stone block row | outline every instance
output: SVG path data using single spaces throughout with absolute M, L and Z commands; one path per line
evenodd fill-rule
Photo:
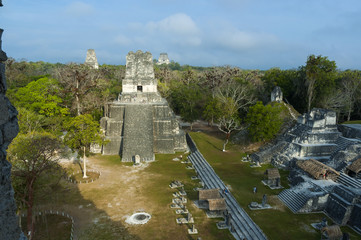
M 233 230 L 232 235 L 237 239 L 267 239 L 267 238 L 262 231 L 253 221 L 243 209 L 239 205 L 231 193 L 226 193 L 221 192 L 221 194 L 225 199 L 227 206 L 228 210 L 231 214 L 231 221 L 233 225 Z M 219 178 L 213 169 L 198 150 L 196 150 L 188 156 L 195 168 L 197 172 L 199 177 L 204 184 L 206 188 L 213 188 L 226 189 L 226 187 L 222 180 Z

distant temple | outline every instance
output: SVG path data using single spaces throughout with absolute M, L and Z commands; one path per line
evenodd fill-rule
M 158 60 L 157 65 L 165 64 L 169 64 L 170 62 L 169 57 L 168 59 L 168 54 L 166 53 L 160 53 L 160 56 Z
M 122 82 L 122 91 L 117 100 L 107 104 L 105 115 L 101 120 L 101 126 L 105 130 L 106 140 L 110 141 L 102 147 L 102 154 L 108 155 L 119 154 L 124 162 L 136 161 L 134 159 L 140 159 L 140 161 L 154 161 L 154 153 L 170 153 L 186 151 L 187 147 L 185 137 L 185 133 L 181 130 L 173 112 L 168 105 L 167 101 L 161 97 L 157 90 L 157 81 L 154 76 L 152 57 L 151 53 L 147 52 L 138 51 L 135 53 L 130 51 L 126 58 L 126 72 L 125 77 Z
M 93 49 L 89 49 L 88 48 L 86 57 L 85 61 L 85 65 L 86 64 L 90 66 L 94 69 L 98 69 L 99 67 L 99 66 L 95 52 L 95 50 Z

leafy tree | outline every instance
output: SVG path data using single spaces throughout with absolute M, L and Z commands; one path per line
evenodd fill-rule
M 327 97 L 328 93 L 329 95 L 335 87 L 335 80 L 337 76 L 336 65 L 335 61 L 331 61 L 326 57 L 310 55 L 307 60 L 305 68 L 306 74 L 305 84 L 307 91 L 307 108 L 308 112 L 310 111 L 315 99 L 318 99 L 318 103 L 320 103 L 321 98 Z
M 255 101 L 251 86 L 248 82 L 243 81 L 240 79 L 236 80 L 230 79 L 223 83 L 217 91 L 216 96 L 222 107 L 221 112 L 217 120 L 218 124 L 218 129 L 226 134 L 225 141 L 223 145 L 223 151 L 225 151 L 225 148 L 229 140 L 232 131 L 236 130 L 240 130 L 240 118 L 239 116 L 240 112 L 244 111 Z
M 8 160 L 13 164 L 12 173 L 14 177 L 14 186 L 16 190 L 16 196 L 27 208 L 27 228 L 30 233 L 30 239 L 33 239 L 34 231 L 34 224 L 32 216 L 32 212 L 35 200 L 34 195 L 34 189 L 40 177 L 50 171 L 56 170 L 60 169 L 57 163 L 58 158 L 57 151 L 60 147 L 60 143 L 56 137 L 48 133 L 31 132 L 27 134 L 20 134 L 16 137 L 11 145 L 10 145 L 8 153 Z
M 18 108 L 18 114 L 19 132 L 23 134 L 26 134 L 35 131 L 39 132 L 42 131 L 46 120 L 45 116 L 38 114 L 34 111 L 23 108 Z
M 76 150 L 83 153 L 83 161 L 84 165 L 83 174 L 83 178 L 87 178 L 86 171 L 86 153 L 89 152 L 91 144 L 99 144 L 99 145 L 103 143 L 103 137 L 100 128 L 99 123 L 93 120 L 93 118 L 89 113 L 84 115 L 80 115 L 75 117 L 70 120 L 65 124 L 65 128 L 67 132 L 64 138 L 64 142 L 74 151 Z
M 207 120 L 209 125 L 213 126 L 214 121 L 217 121 L 222 115 L 222 107 L 221 103 L 218 98 L 209 98 L 209 99 L 205 107 L 205 109 L 203 112 L 204 119 Z
M 353 112 L 355 103 L 356 102 L 361 99 L 361 72 L 359 71 L 354 71 L 348 70 L 342 73 L 342 75 L 341 86 L 343 94 L 342 95 L 345 101 L 345 110 L 347 114 L 347 121 L 350 121 L 351 117 L 351 113 Z
M 54 79 L 50 79 L 45 77 L 29 83 L 26 87 L 20 88 L 15 95 L 16 99 L 15 105 L 31 110 L 41 115 L 48 116 L 63 116 L 68 114 L 68 109 L 60 106 L 62 100 L 58 95 L 59 89 L 58 82 Z
M 191 123 L 191 128 L 192 130 L 192 125 L 194 121 L 195 121 L 200 117 L 202 108 L 203 100 L 203 95 L 200 88 L 197 84 L 191 83 L 189 85 L 185 85 L 177 82 L 176 87 L 173 86 L 173 91 L 171 95 L 172 103 L 173 108 L 174 107 L 175 111 L 179 113 L 184 121 Z
M 88 65 L 82 64 L 71 64 L 60 67 L 56 71 L 56 75 L 64 89 L 64 97 L 67 101 L 67 102 L 76 113 L 76 115 L 80 115 L 85 113 L 89 113 L 94 107 L 101 107 L 104 103 L 108 101 L 110 90 L 106 90 L 109 85 L 109 81 L 102 78 L 102 71 L 95 69 L 91 69 Z
M 278 133 L 283 122 L 280 115 L 283 109 L 282 105 L 278 103 L 269 104 L 265 106 L 259 100 L 254 106 L 250 107 L 245 121 L 249 124 L 248 130 L 249 128 L 249 133 L 253 141 L 257 141 L 268 140 L 272 138 Z

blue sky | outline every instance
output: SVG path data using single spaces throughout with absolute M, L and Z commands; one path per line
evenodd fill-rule
M 4 29 L 2 48 L 8 55 L 16 59 L 26 59 L 30 61 L 64 62 L 84 62 L 87 49 L 94 48 L 100 64 L 125 64 L 125 57 L 128 52 L 137 50 L 150 51 L 156 59 L 161 52 L 167 52 L 170 59 L 180 63 L 198 66 L 218 66 L 229 65 L 247 69 L 268 69 L 274 67 L 285 69 L 296 68 L 304 64 L 309 54 L 328 56 L 329 60 L 334 60 L 340 69 L 361 69 L 361 1 L 357 0 L 191 0 L 96 0 L 75 1 L 71 0 L 3 0 L 4 7 L 0 8 L 0 27 Z

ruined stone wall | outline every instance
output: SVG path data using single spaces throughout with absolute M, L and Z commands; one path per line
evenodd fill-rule
M 6 161 L 6 151 L 13 138 L 15 138 L 18 132 L 17 111 L 11 104 L 5 94 L 6 90 L 5 67 L 4 61 L 7 59 L 6 55 L 1 48 L 1 38 L 3 30 L 0 28 L 0 239 L 8 240 L 19 239 L 26 239 L 21 231 L 20 227 L 18 225 L 18 218 L 16 214 L 16 207 L 14 199 L 14 192 L 11 184 L 11 180 L 10 176 L 11 172 L 11 164 Z M 1 7 L 1 0 L 0 5 Z

